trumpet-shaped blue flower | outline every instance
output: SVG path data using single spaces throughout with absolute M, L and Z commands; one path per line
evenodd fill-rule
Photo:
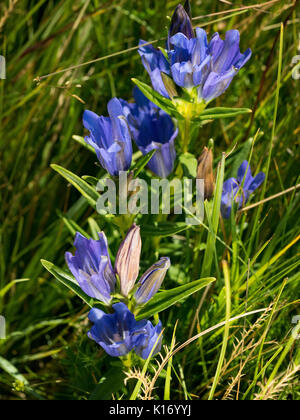
M 214 34 L 209 44 L 205 30 L 197 28 L 195 38 L 190 39 L 182 33 L 175 34 L 170 40 L 174 49 L 168 52 L 170 63 L 172 76 L 175 83 L 182 88 L 189 89 L 196 87 L 199 101 L 209 102 L 221 95 L 229 86 L 233 78 L 251 57 L 251 50 L 249 49 L 243 54 L 240 53 L 239 45 L 240 39 L 239 31 L 235 30 L 231 30 L 226 33 L 225 42 L 221 39 L 218 33 Z
M 161 323 L 154 328 L 150 321 L 143 320 L 141 321 L 136 321 L 134 316 L 124 303 L 113 304 L 114 314 L 105 314 L 101 309 L 94 308 L 89 312 L 89 320 L 95 324 L 88 333 L 88 337 L 96 342 L 110 355 L 114 357 L 124 356 L 134 348 L 141 357 L 148 356 L 161 330 Z M 161 348 L 157 346 L 153 355 Z
M 171 23 L 168 35 L 168 49 L 170 50 L 172 47 L 171 40 L 170 42 L 171 37 L 177 33 L 182 33 L 189 39 L 194 38 L 195 35 L 194 32 L 191 19 L 191 9 L 190 5 L 189 0 L 186 0 L 184 7 L 180 4 L 176 7 L 175 11 L 172 17 Z
M 83 121 L 85 128 L 90 131 L 90 136 L 85 138 L 86 143 L 92 146 L 95 150 L 98 158 L 102 166 L 113 176 L 117 176 L 120 171 L 127 171 L 130 167 L 132 159 L 132 146 L 130 134 L 126 119 L 123 113 L 122 107 L 118 99 L 114 97 L 108 104 L 108 109 L 109 117 L 99 116 L 93 112 L 87 110 L 84 112 Z
M 143 304 L 150 300 L 159 289 L 161 285 L 170 266 L 170 259 L 166 257 L 163 257 L 156 263 L 149 268 L 142 276 L 138 283 L 139 286 L 135 294 L 135 299 L 138 304 Z
M 123 109 L 126 116 L 134 139 L 136 144 L 144 155 L 155 149 L 157 151 L 148 163 L 149 169 L 160 177 L 165 178 L 173 171 L 176 154 L 174 142 L 178 134 L 178 129 L 175 129 L 174 125 L 170 116 L 158 108 L 151 102 L 135 87 L 134 94 L 136 103 L 133 104 L 122 101 Z
M 232 201 L 236 202 L 239 209 L 248 201 L 250 196 L 263 182 L 265 178 L 265 174 L 261 171 L 256 177 L 252 177 L 251 169 L 249 163 L 245 160 L 241 165 L 238 171 L 237 179 L 231 178 L 224 182 L 221 203 L 221 212 L 223 217 L 227 219 L 229 218 L 231 213 L 232 207 Z
M 104 233 L 99 233 L 99 240 L 88 239 L 77 232 L 74 243 L 76 250 L 74 257 L 69 251 L 64 255 L 68 266 L 82 290 L 89 296 L 107 304 L 111 301 L 111 294 L 114 290 L 116 281 L 115 275 L 112 267 L 108 251 L 107 240 Z

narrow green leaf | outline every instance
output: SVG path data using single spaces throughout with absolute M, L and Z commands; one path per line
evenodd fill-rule
M 199 122 L 210 119 L 211 120 L 225 118 L 230 118 L 235 117 L 239 115 L 252 113 L 252 110 L 247 108 L 229 108 L 218 107 L 214 108 L 210 108 L 205 110 L 198 116 L 192 119 L 194 120 L 192 121 Z
M 65 225 L 73 237 L 78 232 L 80 233 L 88 238 L 90 237 L 81 227 L 81 226 L 77 224 L 74 220 L 64 217 L 62 217 L 62 219 Z
M 200 290 L 216 280 L 216 279 L 211 277 L 209 278 L 204 278 L 170 290 L 161 292 L 156 294 L 151 300 L 142 307 L 136 318 L 139 320 L 150 317 L 168 308 L 176 303 L 181 300 Z
M 7 284 L 4 288 L 0 289 L 0 298 L 3 298 L 8 291 L 16 284 L 30 281 L 30 279 L 29 278 L 25 279 L 26 278 L 22 279 L 17 279 L 12 281 Z
M 76 135 L 74 135 L 72 136 L 73 140 L 74 140 L 82 146 L 87 149 L 94 154 L 96 154 L 96 152 L 94 148 L 85 142 L 83 137 Z
M 78 285 L 75 279 L 70 275 L 52 263 L 45 260 L 41 260 L 41 263 L 47 271 L 49 271 L 54 277 L 68 288 L 71 290 L 78 296 L 87 304 L 91 307 L 93 307 L 94 301 L 94 300 L 85 294 Z
M 190 226 L 183 222 L 172 223 L 168 222 L 154 222 L 153 225 L 142 225 L 141 228 L 142 235 L 147 236 L 157 236 L 168 237 L 183 231 L 189 228 Z
M 141 157 L 136 163 L 132 170 L 134 173 L 134 177 L 136 178 L 142 171 L 151 159 L 156 152 L 156 150 L 152 150 L 144 156 Z
M 152 102 L 170 115 L 171 115 L 176 118 L 182 118 L 182 116 L 177 112 L 176 108 L 171 100 L 164 97 L 151 88 L 151 87 L 144 83 L 139 81 L 139 80 L 133 78 L 132 80 L 138 87 L 145 96 Z
M 70 171 L 60 166 L 55 164 L 50 164 L 51 168 L 53 169 L 66 179 L 69 182 L 86 198 L 90 205 L 91 205 L 96 208 L 96 203 L 98 199 L 100 196 L 98 192 L 91 186 L 86 182 L 76 175 Z
M 15 380 L 20 382 L 24 384 L 24 385 L 28 385 L 29 384 L 26 378 L 21 374 L 19 372 L 17 368 L 7 360 L 0 356 L 0 368 L 4 370 L 7 373 L 12 376 Z

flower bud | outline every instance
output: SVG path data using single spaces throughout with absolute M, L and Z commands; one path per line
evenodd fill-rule
M 150 300 L 159 289 L 161 285 L 170 266 L 170 259 L 166 257 L 162 257 L 158 262 L 153 265 L 144 273 L 139 282 L 139 287 L 136 292 L 135 295 L 136 302 L 139 304 L 143 304 Z
M 208 200 L 213 196 L 215 184 L 214 185 L 213 166 L 213 157 L 212 150 L 205 147 L 201 155 L 198 160 L 197 178 L 199 179 L 203 179 L 204 181 L 204 199 L 208 199 Z
M 180 3 L 177 7 L 172 17 L 171 23 L 169 31 L 168 44 L 168 49 L 171 49 L 172 47 L 170 40 L 172 36 L 178 33 L 183 33 L 189 40 L 195 37 L 191 19 L 191 9 L 190 2 L 187 0 L 185 3 L 184 8 Z
M 127 296 L 134 286 L 134 285 L 139 273 L 139 267 L 141 250 L 141 246 L 140 227 L 135 224 L 133 224 L 127 234 L 118 251 L 115 263 L 115 271 L 118 275 L 120 280 L 121 295 Z

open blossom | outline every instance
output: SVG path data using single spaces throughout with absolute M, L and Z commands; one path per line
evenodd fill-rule
M 238 171 L 237 179 L 231 178 L 224 182 L 221 203 L 221 212 L 223 217 L 227 219 L 229 218 L 231 213 L 232 207 L 232 201 L 236 202 L 239 209 L 248 201 L 250 196 L 263 182 L 265 178 L 265 174 L 261 172 L 255 177 L 252 176 L 251 169 L 249 163 L 245 160 L 241 165 Z
M 94 308 L 89 312 L 89 320 L 95 324 L 88 333 L 89 338 L 96 342 L 110 355 L 114 357 L 124 356 L 134 349 L 142 358 L 146 359 L 149 355 L 161 331 L 161 322 L 154 328 L 151 322 L 146 320 L 136 321 L 134 316 L 124 303 L 113 304 L 114 314 L 107 314 L 100 309 Z M 153 355 L 157 353 L 160 349 L 161 340 L 154 350 Z
M 111 301 L 111 295 L 115 288 L 116 278 L 111 263 L 108 251 L 107 240 L 104 233 L 99 233 L 99 240 L 88 239 L 79 233 L 76 233 L 74 244 L 76 251 L 74 257 L 69 251 L 64 255 L 68 266 L 82 290 L 89 296 L 107 304 Z
M 152 45 L 144 46 L 139 50 L 143 63 L 151 78 L 153 88 L 162 95 L 168 98 L 169 96 L 163 82 L 161 72 L 171 75 L 176 85 L 190 91 L 196 88 L 196 97 L 199 102 L 208 103 L 222 94 L 226 91 L 234 77 L 243 66 L 247 63 L 251 56 L 251 50 L 247 49 L 242 55 L 239 48 L 240 38 L 239 30 L 230 30 L 226 32 L 225 41 L 221 39 L 218 33 L 215 33 L 208 44 L 207 35 L 204 29 L 196 28 L 196 36 L 191 38 L 189 34 L 178 32 L 168 40 L 171 47 L 168 51 L 168 61 L 161 51 L 156 49 Z
M 98 158 L 102 166 L 113 176 L 118 176 L 120 171 L 127 171 L 130 167 L 132 159 L 132 145 L 131 138 L 127 122 L 123 112 L 122 106 L 117 98 L 113 98 L 108 104 L 108 109 L 109 117 L 99 116 L 93 112 L 87 110 L 84 112 L 83 121 L 85 128 L 90 131 L 90 136 L 85 138 L 86 143 L 92 146 L 95 150 Z
M 178 134 L 178 129 L 175 129 L 173 122 L 170 116 L 157 107 L 142 94 L 138 88 L 134 88 L 134 93 L 135 103 L 128 103 L 121 100 L 124 112 L 127 118 L 135 143 L 144 155 L 145 155 L 153 150 L 157 151 L 148 163 L 149 169 L 155 174 L 164 179 L 173 171 L 176 154 L 174 142 Z
M 198 100 L 207 103 L 221 95 L 229 86 L 233 78 L 237 73 L 247 62 L 251 56 L 251 50 L 249 49 L 242 55 L 239 48 L 240 38 L 239 31 L 235 30 L 231 30 L 226 33 L 225 42 L 221 39 L 218 33 L 214 34 L 209 44 L 205 30 L 197 28 L 195 38 L 189 39 L 182 33 L 175 34 L 171 39 L 173 46 L 173 50 L 169 51 L 169 57 L 171 69 L 171 73 L 174 81 L 177 85 L 187 89 L 197 88 Z

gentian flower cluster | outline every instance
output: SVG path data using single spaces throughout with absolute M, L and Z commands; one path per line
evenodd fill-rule
M 206 31 L 200 28 L 196 28 L 196 35 L 194 32 L 189 14 L 182 6 L 177 8 L 173 17 L 169 33 L 168 44 L 168 61 L 161 50 L 156 49 L 151 45 L 143 45 L 146 41 L 140 41 L 140 47 L 139 52 L 144 66 L 150 76 L 152 83 L 154 89 L 162 95 L 168 98 L 169 95 L 163 81 L 161 73 L 164 73 L 172 77 L 176 85 L 187 90 L 193 99 L 201 103 L 207 104 L 224 93 L 237 73 L 247 62 L 250 58 L 252 53 L 249 48 L 242 54 L 239 47 L 240 37 L 238 30 L 230 30 L 226 33 L 225 40 L 221 39 L 218 33 L 215 33 L 208 44 Z
M 141 40 L 139 51 L 143 64 L 150 76 L 153 87 L 163 98 L 140 84 L 141 89 L 157 104 L 161 104 L 163 110 L 147 99 L 139 89 L 134 90 L 135 103 L 129 103 L 121 99 L 113 98 L 108 104 L 108 117 L 100 116 L 89 110 L 84 111 L 83 124 L 90 134 L 85 139 L 86 143 L 93 147 L 102 166 L 111 176 L 117 176 L 121 172 L 130 170 L 132 159 L 132 138 L 140 151 L 145 155 L 156 150 L 148 163 L 149 169 L 156 175 L 162 178 L 168 177 L 174 168 L 176 157 L 175 140 L 178 135 L 178 129 L 171 118 L 164 110 L 177 118 L 179 127 L 182 127 L 182 117 L 186 117 L 186 124 L 182 134 L 188 142 L 191 131 L 189 126 L 195 113 L 202 113 L 207 104 L 225 92 L 234 77 L 252 56 L 249 48 L 242 54 L 239 47 L 240 37 L 238 30 L 229 30 L 223 41 L 217 32 L 208 43 L 206 31 L 200 28 L 193 30 L 190 3 L 186 0 L 185 5 L 180 5 L 176 8 L 170 25 L 166 54 Z M 75 254 L 69 252 L 65 254 L 66 263 L 81 288 L 86 295 L 107 306 L 108 313 L 95 307 L 89 312 L 89 319 L 93 324 L 87 336 L 96 342 L 110 355 L 115 357 L 124 356 L 132 350 L 145 359 L 161 350 L 162 326 L 161 321 L 155 326 L 147 319 L 136 321 L 136 307 L 146 304 L 159 290 L 170 266 L 170 258 L 163 257 L 149 268 L 139 279 L 141 249 L 142 245 L 139 226 L 133 224 L 120 246 L 113 266 L 110 258 L 107 239 L 103 231 L 98 234 L 99 240 L 88 239 L 79 233 L 76 234 L 74 245 L 76 249 Z M 223 188 L 221 211 L 224 218 L 229 218 L 234 201 L 240 209 L 265 179 L 265 174 L 259 173 L 256 177 L 252 177 L 250 166 L 245 160 L 238 171 L 237 179 L 231 178 L 224 183 Z M 205 180 L 204 199 L 210 199 L 214 192 L 213 157 L 212 150 L 205 147 L 198 161 L 197 178 Z M 181 88 L 182 98 L 178 97 L 176 85 Z M 180 113 L 180 106 L 187 111 Z M 173 102 L 164 99 L 172 97 Z
M 251 169 L 249 163 L 245 160 L 241 165 L 238 170 L 237 178 L 230 178 L 224 182 L 221 203 L 221 211 L 223 218 L 228 219 L 230 216 L 232 208 L 232 202 L 237 203 L 239 209 L 246 204 L 249 199 L 251 194 L 262 184 L 265 178 L 265 174 L 261 171 L 256 177 L 252 177 Z
M 134 88 L 134 93 L 135 103 L 129 103 L 120 99 L 123 108 L 123 112 L 126 117 L 134 140 L 137 146 L 141 151 L 145 155 L 153 150 L 157 151 L 148 163 L 149 169 L 155 174 L 162 178 L 166 178 L 173 170 L 176 157 L 175 145 L 174 142 L 178 134 L 178 129 L 175 129 L 174 125 L 170 116 L 156 106 L 145 97 L 138 88 Z
M 114 269 L 111 263 L 106 236 L 103 232 L 99 233 L 99 240 L 87 239 L 79 233 L 76 234 L 74 245 L 77 249 L 74 256 L 68 251 L 65 255 L 67 264 L 82 290 L 89 296 L 102 302 L 108 306 L 116 293 L 120 292 L 126 301 L 133 295 L 135 304 L 142 305 L 149 301 L 159 289 L 170 266 L 170 258 L 164 257 L 148 269 L 135 286 L 139 271 L 141 247 L 140 227 L 134 224 L 128 232 L 117 253 Z M 89 318 L 95 324 L 89 333 L 89 337 L 96 341 L 112 356 L 122 356 L 133 349 L 142 357 L 147 358 L 161 331 L 161 322 L 154 328 L 150 321 L 145 320 L 137 322 L 134 316 L 123 302 L 112 305 L 115 311 L 113 315 L 105 313 L 99 309 L 93 308 L 90 313 Z M 117 276 L 120 283 L 120 290 L 116 290 Z

